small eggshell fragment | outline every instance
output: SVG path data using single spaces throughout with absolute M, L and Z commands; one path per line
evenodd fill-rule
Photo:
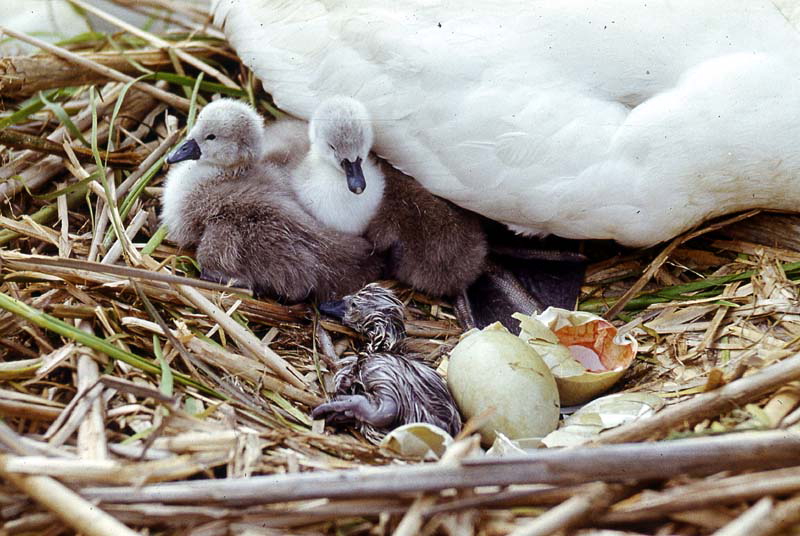
M 653 393 L 638 392 L 636 393 L 618 393 L 599 398 L 589 402 L 563 421 L 559 429 L 551 433 L 541 440 L 548 447 L 562 447 L 580 445 L 595 439 L 601 432 L 619 426 L 650 416 L 663 407 L 665 403 L 661 397 Z
M 393 430 L 384 437 L 380 445 L 404 456 L 416 457 L 428 460 L 438 460 L 444 453 L 449 445 L 453 443 L 453 438 L 444 430 L 434 425 L 427 423 L 409 423 Z
M 498 322 L 481 331 L 473 330 L 465 334 L 450 354 L 448 369 L 448 386 L 464 417 L 471 418 L 479 415 L 486 418 L 480 429 L 483 442 L 488 445 L 494 441 L 497 431 L 512 439 L 542 437 L 556 428 L 559 418 L 560 403 L 555 380 L 549 368 L 533 348 L 516 336 L 510 333 Z
M 518 312 L 511 316 L 520 321 L 520 338 L 528 342 L 543 358 L 556 378 L 562 405 L 567 406 L 581 404 L 604 392 L 620 379 L 635 357 L 638 343 L 630 336 L 618 336 L 616 327 L 601 317 L 586 312 L 572 311 L 550 307 L 539 315 L 525 315 Z

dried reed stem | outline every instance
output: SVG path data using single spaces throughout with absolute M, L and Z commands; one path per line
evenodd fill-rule
M 233 337 L 246 351 L 263 362 L 280 377 L 287 381 L 297 388 L 304 388 L 306 383 L 301 374 L 291 365 L 266 345 L 262 344 L 252 333 L 245 329 L 219 308 L 194 288 L 187 285 L 178 285 L 179 292 L 196 307 L 215 321 Z
M 620 313 L 628 302 L 638 293 L 642 290 L 669 257 L 681 244 L 710 232 L 720 229 L 733 223 L 747 219 L 758 214 L 761 210 L 753 210 L 742 214 L 739 214 L 721 221 L 684 234 L 672 240 L 650 264 L 640 278 L 617 301 L 603 316 L 608 319 L 613 319 Z
M 7 471 L 6 467 L 10 456 L 0 454 L 0 475 L 55 514 L 76 531 L 91 536 L 107 536 L 112 534 L 116 536 L 136 536 L 137 534 L 96 506 L 85 500 L 77 494 L 52 478 L 44 476 L 25 476 Z
M 773 500 L 768 497 L 764 497 L 753 506 L 740 516 L 730 523 L 714 533 L 714 536 L 743 536 L 752 534 L 752 531 L 763 525 L 767 521 L 771 518 L 773 507 Z
M 743 474 L 709 481 L 702 480 L 681 486 L 677 486 L 657 494 L 651 494 L 636 502 L 617 507 L 603 517 L 603 523 L 623 523 L 640 522 L 662 518 L 672 513 L 702 508 L 708 508 L 750 500 L 767 495 L 777 495 L 800 492 L 800 467 L 789 468 Z
M 737 380 L 712 391 L 696 395 L 692 398 L 668 407 L 651 417 L 637 420 L 629 424 L 603 432 L 595 442 L 597 444 L 623 443 L 661 436 L 677 426 L 685 426 L 736 408 L 758 399 L 786 383 L 800 379 L 800 353 L 767 367 L 751 375 Z
M 66 157 L 64 146 L 49 140 L 29 135 L 9 129 L 2 129 L 0 133 L 0 144 L 17 149 L 25 149 L 48 154 Z M 113 151 L 109 153 L 100 150 L 100 158 L 107 159 L 109 164 L 118 167 L 126 168 L 139 166 L 144 156 L 136 152 L 124 151 Z M 90 149 L 78 146 L 70 147 L 79 159 L 85 162 L 94 162 L 94 155 Z
M 598 481 L 615 482 L 640 479 L 668 478 L 681 473 L 705 475 L 735 467 L 739 470 L 790 465 L 797 462 L 796 453 L 800 445 L 800 432 L 773 431 L 753 433 L 731 434 L 725 436 L 656 443 L 613 445 L 579 449 L 547 450 L 516 458 L 467 460 L 457 467 L 423 465 L 324 473 L 305 473 L 200 482 L 167 483 L 140 488 L 88 488 L 82 492 L 89 498 L 118 503 L 141 502 L 183 503 L 213 501 L 217 504 L 233 505 L 262 504 L 326 497 L 331 499 L 388 496 L 404 493 L 433 492 L 451 488 L 461 489 L 480 486 L 542 483 L 563 484 Z
M 188 111 L 191 103 L 186 99 L 144 83 L 138 82 L 133 78 L 111 68 L 103 66 L 87 58 L 71 52 L 63 48 L 48 43 L 20 32 L 15 31 L 0 25 L 0 32 L 35 46 L 80 66 L 97 72 L 110 79 L 125 83 L 130 83 L 134 87 L 171 106 L 183 111 Z
M 128 32 L 141 38 L 162 49 L 172 49 L 175 53 L 177 57 L 218 80 L 230 88 L 238 88 L 239 86 L 223 73 L 204 62 L 200 61 L 197 57 L 190 54 L 168 42 L 148 32 L 144 31 L 81 0 L 68 0 L 73 4 L 119 27 Z
M 104 83 L 112 79 L 93 70 L 75 69 L 74 64 L 59 57 L 37 55 L 0 58 L 0 91 L 6 99 L 17 99 L 27 97 L 48 89 L 79 86 Z M 86 53 L 80 55 L 95 63 L 128 75 L 138 75 L 142 74 L 137 64 L 152 70 L 158 70 L 171 66 L 171 60 L 165 51 L 153 49 L 146 50 L 128 50 L 123 53 L 117 52 L 108 52 Z M 191 44 L 185 48 L 186 52 L 198 57 L 208 56 L 211 52 L 208 48 Z M 179 44 L 172 44 L 174 48 L 183 47 Z
M 534 520 L 515 529 L 509 536 L 545 536 L 583 524 L 588 520 L 601 514 L 611 503 L 618 491 L 607 484 L 599 482 L 591 484 L 583 491 L 576 494 L 564 502 L 541 515 Z

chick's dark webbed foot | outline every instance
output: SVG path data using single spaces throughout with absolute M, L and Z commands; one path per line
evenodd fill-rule
M 585 267 L 585 256 L 574 252 L 542 249 L 511 245 L 492 247 L 493 257 L 484 273 L 458 297 L 455 304 L 456 314 L 462 326 L 469 328 L 482 328 L 495 321 L 499 321 L 512 331 L 518 329 L 517 322 L 510 317 L 515 312 L 530 314 L 542 311 L 549 306 L 573 309 L 580 291 Z
M 317 406 L 312 412 L 312 418 L 317 419 L 323 418 L 331 424 L 343 424 L 358 421 L 368 424 L 376 428 L 384 428 L 390 426 L 398 416 L 398 407 L 392 399 L 384 399 L 374 402 L 362 395 L 339 395 L 329 402 Z

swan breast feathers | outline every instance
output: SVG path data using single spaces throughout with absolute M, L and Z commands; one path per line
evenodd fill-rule
M 791 6 L 764 0 L 679 0 L 663 3 L 624 0 L 431 2 L 420 0 L 385 6 L 363 0 L 353 2 L 254 0 L 220 0 L 215 8 L 215 21 L 223 26 L 231 44 L 260 78 L 279 106 L 306 120 L 322 100 L 341 93 L 363 102 L 373 119 L 376 153 L 438 195 L 528 234 L 555 234 L 576 238 L 611 238 L 630 245 L 655 244 L 724 211 L 755 207 L 792 210 L 800 203 L 800 162 L 795 140 L 800 139 L 800 35 L 793 25 Z

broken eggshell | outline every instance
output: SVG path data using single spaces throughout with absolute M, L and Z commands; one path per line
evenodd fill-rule
M 409 423 L 393 430 L 386 435 L 381 442 L 380 446 L 390 449 L 404 456 L 416 457 L 428 460 L 439 460 L 449 445 L 453 443 L 453 438 L 444 430 L 434 425 L 427 423 Z
M 520 321 L 520 337 L 539 353 L 550 368 L 557 381 L 562 405 L 567 406 L 582 404 L 610 388 L 624 373 L 635 357 L 638 346 L 637 342 L 631 335 L 619 336 L 614 325 L 595 314 L 550 307 L 540 314 L 531 316 L 515 312 L 513 317 Z
M 542 443 L 548 447 L 563 447 L 580 445 L 596 439 L 601 432 L 653 415 L 664 406 L 664 399 L 653 393 L 639 392 L 637 393 L 619 393 L 610 395 L 593 400 L 582 407 L 572 415 L 566 418 L 558 429 L 542 439 Z
M 496 322 L 482 330 L 472 330 L 466 333 L 450 353 L 447 375 L 449 388 L 463 416 L 468 419 L 478 416 L 483 419 L 480 431 L 484 444 L 492 444 L 497 431 L 512 439 L 544 436 L 554 430 L 558 424 L 560 404 L 556 382 L 547 365 L 533 348 Z

